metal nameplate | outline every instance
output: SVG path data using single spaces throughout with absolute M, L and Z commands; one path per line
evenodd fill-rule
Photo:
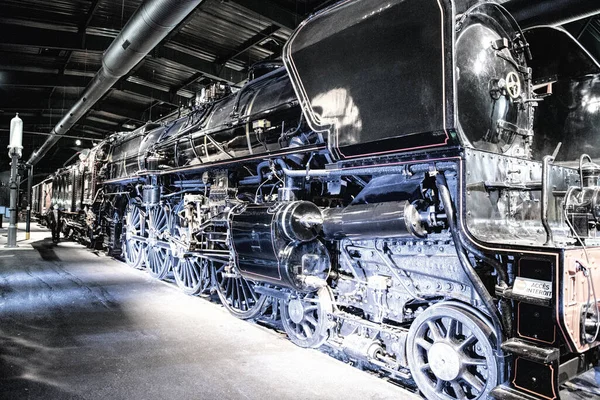
M 529 296 L 541 299 L 551 299 L 553 292 L 552 286 L 552 282 L 521 277 L 516 277 L 513 287 L 513 293 L 524 296 Z

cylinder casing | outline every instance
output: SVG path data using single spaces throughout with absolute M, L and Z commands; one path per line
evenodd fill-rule
M 344 238 L 358 239 L 381 238 L 426 237 L 427 231 L 423 226 L 418 211 L 410 202 L 392 202 L 352 205 L 345 208 L 328 209 L 324 211 L 323 233 L 326 238 L 338 240 Z
M 302 291 L 313 290 L 305 286 L 302 277 L 307 276 L 315 276 L 326 279 L 330 266 L 330 261 L 328 253 L 324 245 L 316 239 L 316 234 L 320 229 L 320 223 L 312 228 L 303 226 L 299 221 L 308 216 L 314 219 L 317 208 L 314 204 L 306 202 L 293 202 L 276 206 L 256 205 L 249 206 L 241 213 L 233 216 L 231 224 L 231 231 L 236 262 L 239 272 L 245 277 L 252 280 L 265 282 Z

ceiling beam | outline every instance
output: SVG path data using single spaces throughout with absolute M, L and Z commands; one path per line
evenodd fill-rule
M 77 51 L 84 50 L 93 53 L 103 53 L 110 45 L 113 42 L 114 38 L 96 35 L 80 35 L 79 33 L 15 25 L 7 24 L 0 24 L 0 37 L 2 37 L 2 44 L 56 49 Z
M 80 32 L 85 34 L 86 29 L 88 28 L 95 14 L 98 9 L 100 4 L 100 0 L 93 0 L 88 10 L 87 14 L 87 18 L 80 26 Z
M 278 31 L 279 31 L 280 27 L 276 25 L 270 25 L 270 26 L 259 32 L 255 35 L 244 42 L 231 52 L 215 61 L 219 64 L 224 65 L 229 61 L 235 58 L 256 46 L 266 39 L 269 38 Z
M 47 132 L 30 131 L 24 130 L 23 133 L 24 136 L 30 135 L 43 136 L 50 136 L 54 135 L 54 134 Z M 61 135 L 61 137 L 66 138 L 78 139 L 85 140 L 95 140 L 88 138 L 90 137 L 71 135 Z M 0 128 L 0 132 L 10 132 L 10 130 L 8 129 Z
M 233 2 L 269 20 L 274 24 L 280 27 L 294 30 L 297 26 L 304 18 L 304 17 L 289 10 L 269 0 L 230 0 Z
M 37 119 L 33 119 L 33 117 L 29 117 L 23 116 L 24 126 L 36 126 L 38 130 L 42 127 L 47 127 L 49 132 L 62 118 L 64 115 L 58 114 L 51 116 L 47 115 Z M 113 122 L 97 120 L 92 120 L 86 119 L 85 121 L 78 125 L 83 128 L 88 127 L 96 130 L 100 133 L 115 130 L 119 123 L 120 122 Z M 15 115 L 6 115 L 4 116 L 0 115 L 0 126 L 10 126 L 10 121 Z
M 83 133 L 89 136 L 94 136 L 93 139 L 103 138 L 112 133 L 116 131 L 116 129 L 111 129 L 104 126 L 100 126 L 94 125 L 90 123 L 80 124 L 71 129 L 74 131 Z M 55 125 L 45 124 L 39 124 L 37 125 L 31 125 L 37 130 L 47 131 L 50 132 Z
M 18 101 L 14 102 L 0 100 L 0 115 L 6 114 L 13 115 L 16 113 L 55 113 L 63 115 L 78 98 L 69 98 L 63 103 L 62 99 L 56 98 L 49 101 L 33 102 Z M 99 106 L 94 106 L 91 111 L 94 112 L 106 112 L 118 118 L 132 120 L 141 121 L 141 117 L 144 111 L 131 109 L 126 105 L 117 105 L 110 101 Z
M 185 89 L 189 86 L 195 83 L 199 80 L 205 78 L 204 74 L 200 73 L 195 73 L 193 76 L 183 82 L 179 85 L 172 88 L 171 91 L 172 94 L 175 94 L 181 90 Z
M 100 0 L 93 0 L 86 14 L 87 16 L 86 20 L 82 22 L 79 26 L 78 31 L 79 36 L 81 37 L 82 47 L 85 47 L 86 35 L 86 31 L 96 12 L 100 4 Z M 65 57 L 65 61 L 59 73 L 64 74 L 71 60 L 74 50 L 68 50 L 68 51 Z
M 91 80 L 91 78 L 83 76 L 53 74 L 49 73 L 45 73 L 25 72 L 9 70 L 0 70 L 0 87 L 5 87 L 9 86 L 14 87 L 44 87 L 53 88 L 57 86 L 74 88 L 85 88 Z
M 219 69 L 216 63 L 198 58 L 193 55 L 171 47 L 163 46 L 154 49 L 150 54 L 152 57 L 159 58 L 163 58 L 175 62 L 193 69 L 211 79 L 222 81 L 232 84 L 238 83 L 242 81 L 247 77 L 245 73 L 229 68 L 225 68 L 223 72 L 219 75 Z
M 167 92 L 140 84 L 127 81 L 122 82 L 118 82 L 111 90 L 118 90 L 142 96 L 146 98 L 175 106 L 179 106 L 187 103 L 187 99 L 178 95 L 172 96 L 171 93 Z
M 0 87 L 45 87 L 49 88 L 60 87 L 66 87 L 85 88 L 91 80 L 91 77 L 86 77 L 71 75 L 63 75 L 47 73 L 26 72 L 7 70 L 0 70 Z M 116 84 L 113 90 L 119 90 L 135 94 L 152 100 L 156 100 L 177 106 L 186 103 L 187 99 L 177 95 L 173 96 L 169 91 L 163 91 L 152 87 L 146 86 L 141 83 L 136 83 L 125 81 Z

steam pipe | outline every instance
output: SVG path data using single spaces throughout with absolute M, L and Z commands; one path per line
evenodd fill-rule
M 600 3 L 596 0 L 548 0 L 542 1 L 520 0 L 509 0 L 501 3 L 512 14 L 523 29 L 539 25 L 549 25 L 556 26 L 561 25 L 578 20 L 587 18 L 595 14 L 600 13 Z
M 53 129 L 50 136 L 41 147 L 34 151 L 27 164 L 36 165 L 64 134 L 84 116 L 98 100 L 104 96 L 113 85 L 136 65 L 158 44 L 165 38 L 167 34 L 204 0 L 146 0 L 138 9 L 103 55 L 102 66 L 83 93 L 81 97 Z
M 474 269 L 466 253 L 467 249 L 464 248 L 463 241 L 459 232 L 459 228 L 457 224 L 456 215 L 449 191 L 446 185 L 445 180 L 442 176 L 438 175 L 439 179 L 435 179 L 440 198 L 444 207 L 449 225 L 451 234 L 456 247 L 458 257 L 463 270 L 474 286 L 477 292 L 480 296 L 486 308 L 488 309 L 492 323 L 496 332 L 496 342 L 497 352 L 501 351 L 501 346 L 503 338 L 503 331 L 502 324 L 498 315 L 498 311 L 494 303 L 494 300 L 484 285 Z
M 550 168 L 549 164 L 554 161 L 554 156 L 548 155 L 543 157 L 542 179 L 541 208 L 541 221 L 545 230 L 546 234 L 546 240 L 543 246 L 554 246 L 553 238 L 552 230 L 548 221 L 548 214 L 549 192 Z

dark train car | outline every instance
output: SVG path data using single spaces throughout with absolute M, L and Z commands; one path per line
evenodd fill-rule
M 37 219 L 40 223 L 45 224 L 46 220 L 46 215 L 52 204 L 52 178 L 48 178 L 37 184 L 32 187 L 32 209 L 33 217 Z
M 543 27 L 523 32 L 504 8 L 492 2 L 436 0 L 393 0 L 385 2 L 344 0 L 303 21 L 284 48 L 282 66 L 252 80 L 236 92 L 219 85 L 209 86 L 194 108 L 183 115 L 112 136 L 53 177 L 53 200 L 68 211 L 70 228 L 92 246 L 101 247 L 161 280 L 171 273 L 182 290 L 189 294 L 216 292 L 224 306 L 241 319 L 267 315 L 280 320 L 291 341 L 303 347 L 327 346 L 340 358 L 417 387 L 427 399 L 556 399 L 560 384 L 599 363 L 600 319 L 595 288 L 600 286 L 599 194 L 600 188 L 596 134 L 600 125 L 595 90 L 600 67 L 566 32 Z

